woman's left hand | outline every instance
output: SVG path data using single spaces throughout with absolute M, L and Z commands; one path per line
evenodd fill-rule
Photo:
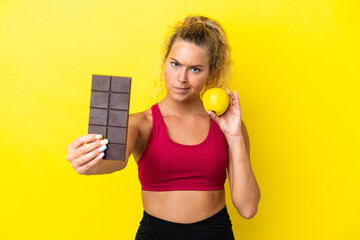
M 223 132 L 226 137 L 232 137 L 241 136 L 241 121 L 242 123 L 241 114 L 241 109 L 239 99 L 236 90 L 234 94 L 227 89 L 227 93 L 229 96 L 229 100 L 230 100 L 228 109 L 221 116 L 217 116 L 214 112 L 210 111 L 208 111 L 209 114 L 214 121 L 218 124 L 220 128 Z

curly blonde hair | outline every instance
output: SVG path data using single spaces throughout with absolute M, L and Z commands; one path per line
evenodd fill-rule
M 157 69 L 155 85 L 155 92 L 153 101 L 158 101 L 166 96 L 165 77 L 165 63 L 172 46 L 177 40 L 181 40 L 193 43 L 198 46 L 205 48 L 208 51 L 210 71 L 211 78 L 206 83 L 203 89 L 200 93 L 200 97 L 202 97 L 203 93 L 208 89 L 215 87 L 223 88 L 227 86 L 231 73 L 231 59 L 230 52 L 231 50 L 227 40 L 226 34 L 224 30 L 217 21 L 203 16 L 195 16 L 189 15 L 184 19 L 177 22 L 174 26 L 170 28 L 166 35 L 165 43 L 162 47 L 160 63 Z

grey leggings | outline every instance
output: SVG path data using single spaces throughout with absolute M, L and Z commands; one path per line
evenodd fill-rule
M 185 240 L 234 240 L 234 235 L 232 229 L 232 225 L 227 209 L 226 204 L 223 209 L 214 215 L 206 219 L 202 220 L 198 222 L 187 224 L 171 222 L 155 217 L 150 215 L 144 211 L 142 220 L 138 229 L 135 240 L 160 240 L 164 239 L 169 240 Z

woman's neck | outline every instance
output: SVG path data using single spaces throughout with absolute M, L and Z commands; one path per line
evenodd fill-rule
M 186 101 L 182 102 L 180 101 L 176 101 L 166 96 L 160 103 L 159 101 L 159 105 L 163 112 L 167 115 L 172 115 L 181 118 L 189 116 L 206 114 L 206 111 L 205 111 L 201 100 L 200 97 L 190 101 Z

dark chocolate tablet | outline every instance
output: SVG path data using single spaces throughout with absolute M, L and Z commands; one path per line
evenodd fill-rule
M 103 75 L 92 75 L 92 83 L 90 107 L 88 133 L 102 134 L 104 138 L 110 140 L 107 146 L 107 150 L 104 151 L 105 155 L 103 159 L 110 160 L 116 160 L 125 161 L 126 155 L 126 149 L 127 133 L 129 113 L 131 82 L 131 77 L 123 77 Z

